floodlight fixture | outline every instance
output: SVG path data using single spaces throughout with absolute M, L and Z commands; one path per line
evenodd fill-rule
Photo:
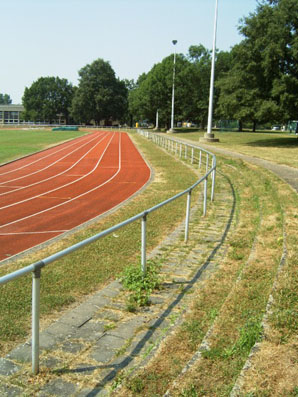
M 176 52 L 174 49 L 174 55 L 173 72 L 173 76 L 172 93 L 172 101 L 171 118 L 171 126 L 170 131 L 173 132 L 174 126 L 174 105 L 175 87 L 175 70 L 176 56 Z M 172 44 L 175 46 L 176 45 L 178 41 L 176 40 L 172 40 Z

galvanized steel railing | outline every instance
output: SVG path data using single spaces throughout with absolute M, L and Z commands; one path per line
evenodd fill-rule
M 193 165 L 197 161 L 199 167 L 201 168 L 203 161 L 203 157 L 205 154 L 205 162 L 206 172 L 200 179 L 187 189 L 164 201 L 118 224 L 82 241 L 43 259 L 19 270 L 0 277 L 0 285 L 4 284 L 32 272 L 32 372 L 36 375 L 39 371 L 39 328 L 40 306 L 40 285 L 41 269 L 53 262 L 106 236 L 127 225 L 141 219 L 141 265 L 143 273 L 146 274 L 146 231 L 148 215 L 184 195 L 187 195 L 185 229 L 185 242 L 187 242 L 189 234 L 189 226 L 191 202 L 191 194 L 194 188 L 204 181 L 203 214 L 205 217 L 207 209 L 207 188 L 208 178 L 211 174 L 212 183 L 211 190 L 211 201 L 214 201 L 214 195 L 216 168 L 216 159 L 215 155 L 197 146 L 193 145 L 174 139 L 156 134 L 146 131 L 138 130 L 138 133 L 151 140 L 156 144 L 179 155 L 181 159 L 184 151 L 184 157 L 187 161 L 188 157 Z M 213 157 L 211 167 L 209 164 L 209 157 Z M 198 157 L 194 156 L 197 150 Z

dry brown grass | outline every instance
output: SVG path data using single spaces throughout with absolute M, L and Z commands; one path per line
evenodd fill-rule
M 115 395 L 126 396 L 162 396 L 170 385 L 171 396 L 183 397 L 204 396 L 228 396 L 248 356 L 251 346 L 246 346 L 245 337 L 249 337 L 249 332 L 255 332 L 257 341 L 261 322 L 276 275 L 283 249 L 283 195 L 287 198 L 288 208 L 285 226 L 292 235 L 297 222 L 296 214 L 290 228 L 288 215 L 293 211 L 295 194 L 285 185 L 281 184 L 277 179 L 265 171 L 261 171 L 255 166 L 240 166 L 241 178 L 236 178 L 240 170 L 228 164 L 225 170 L 229 169 L 239 196 L 239 223 L 235 233 L 230 238 L 230 247 L 227 258 L 221 265 L 219 269 L 192 298 L 194 302 L 189 308 L 182 326 L 165 341 L 149 364 L 126 381 L 124 387 Z M 254 381 L 252 374 L 247 373 L 243 394 L 257 391 L 256 396 L 284 395 L 280 392 L 293 397 L 295 365 L 295 344 L 292 337 L 286 346 L 280 346 L 281 335 L 278 336 L 279 343 L 270 344 L 275 361 L 271 361 L 268 337 L 261 345 L 261 349 L 255 354 L 256 360 L 251 370 L 258 373 L 258 380 Z M 211 350 L 205 354 L 181 377 L 177 378 L 185 364 L 196 350 L 214 319 L 212 312 L 217 314 L 208 342 Z M 236 283 L 237 277 L 248 257 L 254 234 L 258 236 L 251 257 L 242 271 L 240 279 Z M 292 261 L 294 244 L 292 237 L 289 241 L 289 257 Z M 283 379 L 284 373 L 290 365 L 287 388 Z M 289 272 L 283 282 L 289 287 Z M 258 226 L 258 210 L 263 218 Z M 280 293 L 281 285 L 275 294 Z M 270 390 L 276 390 L 273 395 Z
M 259 351 L 252 357 L 251 366 L 245 373 L 245 381 L 240 394 L 244 396 L 248 394 L 256 396 L 284 397 L 292 395 L 293 391 L 297 385 L 297 351 L 298 347 L 297 338 L 294 338 L 286 344 L 288 345 L 277 345 L 266 340 L 260 344 Z

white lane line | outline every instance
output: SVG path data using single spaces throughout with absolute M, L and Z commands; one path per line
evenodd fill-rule
M 67 172 L 73 168 L 76 164 L 84 158 L 86 154 L 83 156 L 75 163 L 70 167 L 67 168 L 63 171 L 59 173 L 47 178 L 25 186 L 19 187 L 14 190 L 7 192 L 0 193 L 0 196 L 8 195 L 20 190 L 26 189 L 32 186 L 37 185 L 44 182 L 57 177 Z M 21 177 L 10 180 L 11 181 L 0 182 L 0 188 L 2 184 L 3 184 L 28 177 L 29 176 L 36 174 L 51 167 L 62 160 L 70 155 L 84 146 L 85 146 L 94 140 L 95 140 L 99 137 L 97 137 L 95 138 L 69 153 L 52 163 L 42 169 L 39 170 Z M 91 150 L 99 144 L 105 137 L 103 137 L 100 142 L 99 142 L 90 149 Z
M 97 168 L 98 164 L 98 162 L 93 169 L 86 174 L 83 174 L 82 176 L 75 180 L 67 183 L 56 188 L 42 193 L 38 195 L 29 197 L 20 201 L 9 204 L 5 206 L 0 207 L 0 210 L 14 206 L 34 199 L 53 192 L 65 187 L 66 187 L 84 178 L 93 172 Z M 61 172 L 61 173 L 43 180 L 34 183 L 23 188 L 26 188 L 43 183 L 48 180 L 60 175 L 70 170 L 71 169 L 86 157 L 89 152 L 91 151 L 103 141 L 106 137 L 107 136 L 105 136 L 91 148 L 78 160 L 66 171 Z M 0 196 L 4 194 L 3 192 Z
M 121 133 L 119 136 L 119 150 L 118 165 L 118 169 L 116 173 L 107 180 L 101 184 L 69 200 L 46 209 L 38 212 L 19 219 L 0 226 L 0 228 L 4 228 L 5 227 L 22 221 L 33 217 L 44 213 L 56 208 L 60 207 L 86 195 L 100 188 L 111 181 L 117 176 L 121 169 Z M 98 163 L 99 164 L 108 148 L 110 144 L 111 140 L 110 141 L 105 150 L 99 160 Z M 114 134 L 111 139 L 113 138 L 115 134 L 114 132 Z
M 14 186 L 8 185 L 10 186 L 2 185 L 1 184 L 0 189 L 3 188 L 12 188 L 17 189 L 23 187 L 21 186 Z
M 85 140 L 89 138 L 85 136 L 77 139 L 69 145 L 64 146 L 58 150 L 47 155 L 30 163 L 28 163 L 18 168 L 15 168 L 9 171 L 3 172 L 5 173 L 0 173 L 0 177 L 1 175 L 5 175 L 16 171 L 27 167 L 40 161 L 45 159 L 46 158 L 51 156 L 54 154 L 58 153 L 66 148 L 66 149 L 76 144 L 82 140 Z
M 68 230 L 55 230 L 51 231 L 42 231 L 32 232 L 28 231 L 20 232 L 2 233 L 0 231 L 0 236 L 4 236 L 19 235 L 30 235 L 41 234 L 58 233 L 62 233 L 70 231 Z

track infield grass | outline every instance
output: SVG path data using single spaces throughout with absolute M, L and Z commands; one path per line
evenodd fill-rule
M 70 131 L 57 131 L 55 132 L 48 129 L 16 129 L 6 130 L 0 128 L 0 165 L 7 162 L 36 152 L 44 149 L 50 146 L 53 146 L 63 142 L 86 134 L 86 130 L 80 130 L 76 132 Z

